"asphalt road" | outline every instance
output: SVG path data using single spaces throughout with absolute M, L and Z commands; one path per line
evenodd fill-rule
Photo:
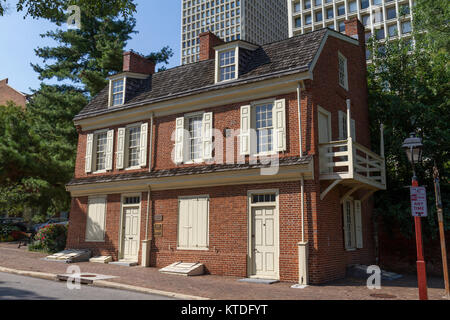
M 69 290 L 65 282 L 60 282 L 40 279 L 10 274 L 4 273 L 0 273 L 0 300 L 174 300 L 171 298 L 157 295 L 140 293 L 121 290 L 95 287 L 82 285 L 80 290 Z

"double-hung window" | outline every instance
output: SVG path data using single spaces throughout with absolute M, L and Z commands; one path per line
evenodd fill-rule
M 147 166 L 148 133 L 148 129 L 149 127 L 147 122 L 140 124 L 135 124 L 122 128 L 118 129 L 116 160 L 116 168 L 120 170 L 123 169 L 135 169 Z
M 249 155 L 254 156 L 275 154 L 278 152 L 286 151 L 286 102 L 284 98 L 280 100 L 268 100 L 254 103 L 254 104 L 241 107 L 240 147 L 240 155 Z
M 362 220 L 362 216 L 361 201 L 348 199 L 344 201 L 343 206 L 343 221 L 344 241 L 344 245 L 346 250 L 354 250 L 358 248 L 363 248 L 363 239 Z
M 112 84 L 111 93 L 111 104 L 112 106 L 121 105 L 124 103 L 124 79 L 119 79 L 117 80 L 113 80 L 111 86 Z
M 347 64 L 347 60 L 340 52 L 338 55 L 338 65 L 339 81 L 339 85 L 343 87 L 344 89 L 348 90 L 348 77 Z
M 231 80 L 236 78 L 236 62 L 235 51 L 234 49 L 232 50 L 225 51 L 219 53 L 219 77 L 220 81 L 222 81 Z
M 135 126 L 137 127 L 132 127 L 128 129 L 128 167 L 138 167 L 140 163 L 140 145 L 141 131 L 141 127 L 139 126 Z
M 213 143 L 212 145 L 213 129 L 213 112 L 197 112 L 192 114 L 188 114 L 182 117 L 176 118 L 175 148 L 174 159 L 173 159 L 176 164 L 187 163 L 197 163 L 206 161 L 212 159 Z
M 269 153 L 273 151 L 273 104 L 265 104 L 263 105 L 259 105 L 255 107 L 255 111 L 256 121 L 255 125 L 257 140 L 257 154 L 265 153 Z
M 106 169 L 106 161 L 107 141 L 107 132 L 103 132 L 96 135 L 96 171 L 102 171 Z
M 113 154 L 114 134 L 114 130 L 105 129 L 93 133 L 87 134 L 86 141 L 85 171 L 87 173 L 99 173 L 108 171 L 112 169 Z
M 188 121 L 189 143 L 188 142 L 189 148 L 189 156 L 191 161 L 202 159 L 202 122 L 203 116 L 202 115 L 198 116 L 194 116 L 187 119 Z

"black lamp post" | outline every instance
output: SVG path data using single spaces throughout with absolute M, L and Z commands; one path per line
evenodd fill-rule
M 428 300 L 427 291 L 426 266 L 424 259 L 423 248 L 422 234 L 421 221 L 421 217 L 414 217 L 415 223 L 416 240 L 417 256 L 417 268 L 418 280 L 419 294 L 420 300 Z M 415 165 L 421 162 L 422 158 L 422 150 L 423 146 L 421 138 L 416 137 L 415 133 L 411 133 L 409 138 L 405 139 L 405 140 L 402 146 L 405 150 L 408 158 L 412 166 L 413 170 L 412 187 L 420 187 L 416 176 Z

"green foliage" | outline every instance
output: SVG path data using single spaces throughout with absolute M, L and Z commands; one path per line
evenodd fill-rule
M 12 238 L 12 233 L 15 231 L 20 231 L 19 228 L 16 227 L 11 225 L 5 224 L 0 224 L 0 242 L 9 242 L 14 240 L 13 236 Z
M 65 16 L 65 10 L 70 5 L 77 5 L 86 9 L 96 15 L 102 15 L 105 11 L 110 12 L 111 8 L 114 8 L 114 15 L 121 15 L 124 17 L 130 16 L 136 12 L 136 5 L 133 0 L 54 0 L 50 1 L 34 0 L 18 0 L 16 7 L 17 11 L 24 11 L 26 16 L 28 15 L 34 18 L 41 18 L 59 20 Z M 5 0 L 0 0 L 0 16 L 3 15 L 5 10 L 7 1 Z
M 368 68 L 368 74 L 371 126 L 373 145 L 379 145 L 379 124 L 384 123 L 385 133 L 388 190 L 376 194 L 376 212 L 382 216 L 386 226 L 399 229 L 405 236 L 411 236 L 413 231 L 413 221 L 410 210 L 408 187 L 411 183 L 412 169 L 401 147 L 403 140 L 414 130 L 424 141 L 424 159 L 422 164 L 416 168 L 420 184 L 426 186 L 428 192 L 429 218 L 424 219 L 424 235 L 433 238 L 438 236 L 432 170 L 435 162 L 441 174 L 441 184 L 446 228 L 450 231 L 450 190 L 449 185 L 450 165 L 450 104 L 449 99 L 450 87 L 449 52 L 444 41 L 436 41 L 432 39 L 441 39 L 441 33 L 445 30 L 448 39 L 450 35 L 445 27 L 431 28 L 422 19 L 430 22 L 432 10 L 428 10 L 432 6 L 436 7 L 443 6 L 441 10 L 448 10 L 447 1 L 437 1 L 419 0 L 415 9 L 417 24 L 424 26 L 414 34 L 416 40 L 414 47 L 409 40 L 391 39 L 384 44 L 373 41 L 370 45 L 373 54 L 372 63 Z M 424 7 L 429 8 L 425 11 L 421 11 Z
M 136 23 L 134 17 L 117 18 L 115 7 L 111 6 L 108 11 L 105 6 L 100 15 L 96 15 L 96 11 L 90 11 L 88 7 L 81 7 L 81 29 L 58 29 L 46 32 L 42 37 L 52 39 L 57 45 L 53 47 L 43 47 L 35 50 L 37 56 L 41 58 L 46 65 L 32 64 L 33 68 L 39 75 L 39 80 L 45 80 L 55 78 L 59 81 L 68 81 L 76 85 L 81 85 L 82 89 L 92 96 L 94 96 L 107 85 L 106 78 L 110 75 L 122 71 L 122 55 L 123 49 L 133 33 Z M 57 21 L 57 25 L 64 20 Z
M 40 251 L 44 251 L 48 253 L 55 253 L 64 250 L 66 245 L 67 231 L 68 230 L 67 226 L 57 224 L 53 224 L 40 229 L 35 236 L 33 244 L 29 248 L 30 251 L 34 251 L 36 250 Z

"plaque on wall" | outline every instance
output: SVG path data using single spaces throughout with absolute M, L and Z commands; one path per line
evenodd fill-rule
M 163 235 L 163 225 L 161 223 L 158 223 L 154 224 L 154 236 L 157 237 L 162 237 Z
M 163 221 L 163 215 L 162 214 L 158 214 L 154 216 L 154 220 L 157 221 Z

